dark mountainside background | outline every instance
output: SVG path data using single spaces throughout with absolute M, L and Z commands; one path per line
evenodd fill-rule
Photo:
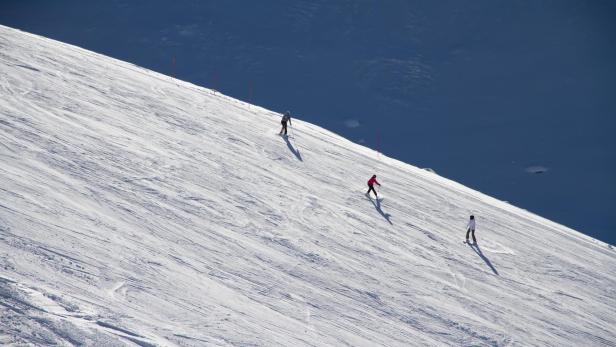
M 289 109 L 295 116 L 317 124 L 408 163 L 433 169 L 439 174 L 610 243 L 616 245 L 616 139 L 616 3 L 612 1 L 474 1 L 158 1 L 21 1 L 5 0 L 0 2 L 0 23 L 82 47 L 164 73 L 281 112 Z M 387 177 L 382 177 L 383 190 L 405 188 L 387 186 Z M 272 136 L 278 131 L 279 124 L 272 124 Z M 490 233 L 482 229 L 479 215 L 479 233 Z M 366 182 L 357 182 L 359 190 Z

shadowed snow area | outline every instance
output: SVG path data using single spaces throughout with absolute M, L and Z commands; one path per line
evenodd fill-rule
M 289 138 L 278 137 L 280 115 L 221 94 L 79 48 L 0 26 L 0 343 L 17 345 L 170 346 L 464 346 L 616 346 L 616 252 L 608 245 L 429 172 L 386 157 L 301 120 L 293 120 Z M 463 244 L 468 215 L 476 214 L 478 247 Z M 381 201 L 367 198 L 365 182 L 375 172 L 378 176 Z

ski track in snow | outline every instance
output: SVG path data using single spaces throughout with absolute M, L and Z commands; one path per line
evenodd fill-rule
M 616 346 L 616 252 L 604 243 L 416 167 L 383 156 L 314 125 L 295 119 L 288 139 L 278 136 L 280 115 L 209 90 L 79 48 L 0 26 L 0 315 L 0 344 L 14 345 L 171 346 L 463 346 Z M 479 246 L 462 244 L 469 214 L 477 215 Z M 365 198 L 365 181 L 377 172 L 383 201 Z

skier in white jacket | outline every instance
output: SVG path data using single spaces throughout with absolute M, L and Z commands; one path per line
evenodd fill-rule
M 475 236 L 475 218 L 472 214 L 470 217 L 470 219 L 467 225 L 466 241 L 468 244 L 469 240 L 469 233 L 473 233 L 472 234 L 473 243 L 476 244 L 477 242 Z

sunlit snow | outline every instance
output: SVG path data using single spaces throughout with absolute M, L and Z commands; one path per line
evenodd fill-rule
M 316 126 L 294 118 L 288 139 L 278 136 L 281 115 L 209 90 L 78 48 L 0 26 L 0 345 L 175 346 L 616 346 L 616 251 L 604 243 L 419 168 L 386 157 Z M 469 214 L 477 216 L 477 247 L 462 243 Z M 366 181 L 374 173 L 378 174 L 380 201 L 366 197 Z

